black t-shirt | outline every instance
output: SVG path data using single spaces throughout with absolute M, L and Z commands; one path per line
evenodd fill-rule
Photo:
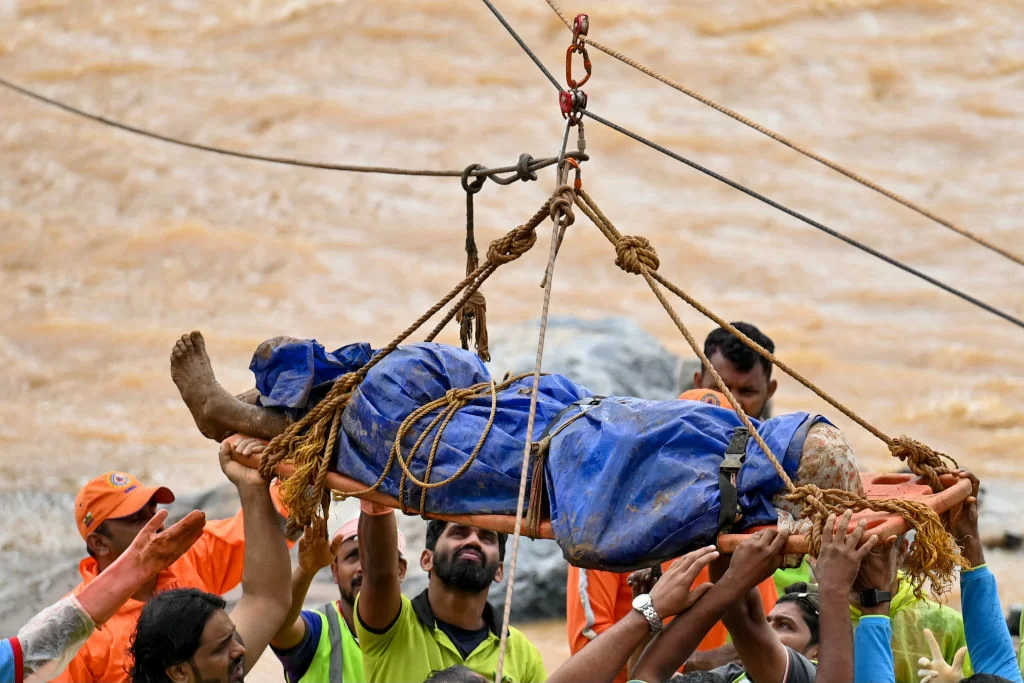
M 789 658 L 788 671 L 785 683 L 814 683 L 816 676 L 816 664 L 806 658 L 802 655 L 787 647 Z M 722 678 L 726 683 L 739 683 L 740 681 L 754 683 L 746 674 L 744 667 L 739 663 L 731 663 L 711 671 Z
M 490 631 L 486 623 L 479 629 L 471 630 L 467 630 L 442 621 L 438 619 L 435 624 L 447 635 L 458 650 L 464 660 L 482 643 L 487 639 Z

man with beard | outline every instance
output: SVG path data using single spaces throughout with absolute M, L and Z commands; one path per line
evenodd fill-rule
M 493 681 L 497 667 L 501 621 L 487 601 L 489 585 L 502 579 L 506 535 L 472 526 L 438 521 L 429 522 L 420 566 L 429 576 L 428 588 L 412 600 L 401 594 L 397 547 L 397 523 L 392 509 L 363 500 L 358 535 L 364 577 L 362 589 L 356 601 L 356 626 L 368 681 L 375 683 L 399 681 L 423 681 L 433 672 L 461 664 Z M 516 628 L 509 629 L 503 672 L 504 680 L 514 683 L 539 683 L 547 678 L 539 651 Z
M 290 560 L 282 525 L 268 488 L 258 471 L 241 465 L 232 458 L 232 452 L 244 453 L 252 447 L 251 440 L 235 436 L 220 444 L 220 465 L 226 476 L 236 486 L 242 506 L 245 544 L 241 597 L 229 615 L 222 597 L 194 588 L 176 588 L 159 593 L 144 605 L 131 643 L 130 652 L 133 665 L 129 675 L 132 683 L 239 683 L 253 666 L 283 622 L 291 604 L 288 583 Z
M 361 652 L 355 635 L 354 616 L 354 602 L 361 588 L 363 579 L 358 540 L 358 516 L 345 523 L 328 543 L 322 528 L 310 528 L 299 544 L 298 563 L 292 574 L 292 607 L 281 628 L 271 642 L 272 649 L 282 663 L 287 683 L 320 683 L 326 681 L 333 683 L 361 683 L 366 680 Z M 340 598 L 315 610 L 302 610 L 309 587 L 317 573 L 329 565 L 335 582 L 339 589 Z M 399 580 L 404 579 L 407 567 L 404 536 L 399 532 L 397 538 Z

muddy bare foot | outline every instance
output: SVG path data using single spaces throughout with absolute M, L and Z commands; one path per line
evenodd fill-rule
M 219 441 L 231 434 L 230 427 L 218 419 L 216 407 L 226 401 L 236 400 L 217 382 L 205 346 L 205 341 L 199 330 L 184 335 L 176 342 L 171 354 L 171 376 L 201 433 L 208 438 Z
M 226 391 L 216 380 L 202 334 L 196 330 L 181 337 L 176 343 L 171 355 L 171 375 L 200 432 L 208 438 L 220 441 L 235 433 L 240 433 L 263 439 L 271 439 L 284 431 L 290 422 L 282 412 L 255 405 L 254 397 L 248 391 L 244 400 L 240 400 Z

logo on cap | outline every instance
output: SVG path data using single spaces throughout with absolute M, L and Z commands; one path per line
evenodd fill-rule
M 699 400 L 702 402 L 720 407 L 722 405 L 720 399 L 713 393 L 706 393 L 701 396 Z
M 83 522 L 83 526 L 88 527 L 90 526 L 93 520 L 93 516 L 92 512 L 87 512 L 84 517 Z
M 112 486 L 119 488 L 126 486 L 130 483 L 130 476 L 121 472 L 112 472 L 109 478 L 109 481 Z

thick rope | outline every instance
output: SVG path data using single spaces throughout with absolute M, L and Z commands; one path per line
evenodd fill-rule
M 958 469 L 957 463 L 947 455 L 934 451 L 926 445 L 906 436 L 892 438 L 842 403 L 724 319 L 719 316 L 657 272 L 657 257 L 646 238 L 622 236 L 584 190 L 580 190 L 577 202 L 614 245 L 617 252 L 616 264 L 630 272 L 640 272 L 624 268 L 622 259 L 647 259 L 647 275 L 699 312 L 738 338 L 749 348 L 778 367 L 881 441 L 886 444 L 893 456 L 905 462 L 915 474 L 924 477 L 936 492 L 943 489 L 938 475 Z M 642 241 L 650 253 L 637 249 L 636 240 Z M 652 254 L 654 259 L 653 268 L 651 262 Z
M 585 43 L 709 107 L 714 109 L 805 156 L 890 199 L 948 229 L 961 235 L 1019 265 L 1024 265 L 1023 258 L 936 214 L 926 208 L 807 148 L 692 89 L 685 86 L 618 51 L 588 37 L 580 36 Z M 544 0 L 571 31 L 573 25 L 554 0 Z
M 488 333 L 486 323 L 486 301 L 482 292 L 474 291 L 459 308 L 456 314 L 456 319 L 460 327 L 460 340 L 463 349 L 469 350 L 471 341 L 480 358 L 485 362 L 490 361 Z M 465 242 L 467 275 L 475 271 L 479 265 L 479 257 L 475 237 L 474 212 L 474 197 L 482 188 L 486 180 L 486 176 L 480 176 L 470 183 L 468 175 L 480 165 L 475 164 L 468 167 L 463 173 L 461 181 L 466 194 L 466 237 Z M 520 162 L 525 162 L 530 156 L 525 154 Z
M 802 516 L 811 520 L 812 530 L 807 540 L 811 551 L 815 556 L 820 548 L 820 530 L 829 513 L 842 511 L 849 508 L 900 514 L 917 533 L 914 547 L 907 561 L 908 569 L 918 593 L 926 581 L 930 581 L 934 591 L 941 592 L 952 581 L 955 568 L 962 565 L 963 561 L 937 513 L 923 503 L 907 500 L 868 500 L 850 492 L 837 489 L 821 489 L 810 484 L 795 484 L 712 364 L 665 295 L 660 285 L 665 279 L 656 275 L 660 262 L 654 249 L 646 238 L 621 234 L 584 191 L 579 190 L 576 204 L 591 220 L 616 249 L 616 265 L 627 272 L 641 275 L 714 381 L 717 389 L 724 394 L 753 439 L 765 454 L 788 491 L 787 499 L 802 504 Z M 930 475 L 939 487 L 938 474 L 946 471 L 936 453 L 924 445 L 904 437 L 898 440 L 888 439 L 880 430 L 872 429 L 872 433 L 880 434 L 910 466 Z M 763 355 L 777 364 L 777 359 L 762 348 Z M 819 388 L 816 393 L 828 397 Z M 833 405 L 842 405 L 832 399 Z
M 295 472 L 282 483 L 281 491 L 283 500 L 290 513 L 292 524 L 304 527 L 319 519 L 326 520 L 329 513 L 329 495 L 326 481 L 342 413 L 356 388 L 370 371 L 439 311 L 468 288 L 470 296 L 497 267 L 518 259 L 536 243 L 536 228 L 549 214 L 550 198 L 527 222 L 493 241 L 488 249 L 487 260 L 374 356 L 358 371 L 344 375 L 337 380 L 322 401 L 268 444 L 259 468 L 265 478 L 271 478 L 277 465 L 286 460 L 293 464 Z M 448 312 L 441 324 L 446 324 L 457 313 L 457 307 Z M 383 474 L 376 484 L 365 492 L 376 490 L 384 481 Z
M 395 167 L 325 163 L 277 156 L 249 153 L 188 141 L 134 126 L 92 113 L 46 96 L 0 77 L 0 87 L 4 87 L 44 104 L 109 127 L 162 142 L 204 152 L 255 161 L 322 170 L 375 174 L 427 177 L 460 177 L 464 171 L 454 170 L 414 169 Z M 557 164 L 558 157 L 535 159 L 524 153 L 517 164 L 493 168 L 479 167 L 469 174 L 474 177 L 485 177 L 501 185 L 508 185 L 515 181 L 536 179 L 536 171 Z M 566 155 L 579 160 L 586 160 L 586 155 L 579 152 L 571 152 Z
M 551 243 L 544 279 L 544 293 L 541 312 L 529 412 L 523 456 L 511 554 L 508 564 L 508 576 L 495 681 L 502 681 L 503 670 L 506 654 L 517 562 L 522 531 L 528 472 L 533 447 L 533 432 L 537 409 L 543 354 L 553 282 L 554 267 L 558 251 L 558 234 L 576 220 L 571 208 L 576 196 L 571 186 L 559 185 L 555 192 L 556 200 L 552 200 L 552 209 L 556 204 L 563 208 L 558 212 L 550 211 L 553 225 Z M 560 172 L 558 182 L 564 182 Z M 563 204 L 561 200 L 568 200 L 568 204 Z M 544 476 L 538 472 L 534 476 Z

